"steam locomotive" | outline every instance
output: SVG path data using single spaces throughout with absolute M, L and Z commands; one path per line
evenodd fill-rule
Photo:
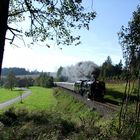
M 94 79 L 92 80 L 81 80 L 74 82 L 76 83 L 62 82 L 55 82 L 56 85 L 70 90 L 76 92 L 74 93 L 80 94 L 85 97 L 92 100 L 93 99 L 103 99 L 105 92 L 105 83 L 103 81 L 99 81 Z
M 90 99 L 102 99 L 104 97 L 105 91 L 105 83 L 103 81 L 93 80 L 78 80 L 80 81 L 76 81 L 74 84 L 74 91 L 77 93 L 83 95 L 81 96 L 85 96 Z

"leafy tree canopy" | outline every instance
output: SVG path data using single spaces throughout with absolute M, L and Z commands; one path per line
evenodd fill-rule
M 16 78 L 14 73 L 13 73 L 11 70 L 7 76 L 6 81 L 5 88 L 11 89 L 11 91 L 14 87 L 16 82 Z
M 90 12 L 86 11 L 85 13 L 85 9 L 82 5 L 82 0 L 10 0 L 9 14 L 8 23 L 10 24 L 14 22 L 16 22 L 27 21 L 26 25 L 28 24 L 29 27 L 25 27 L 26 31 L 25 32 L 23 28 L 18 28 L 14 29 L 8 26 L 8 28 L 11 32 L 13 34 L 13 38 L 11 39 L 11 43 L 13 42 L 15 37 L 21 37 L 17 35 L 16 31 L 21 32 L 19 33 L 24 32 L 27 37 L 32 37 L 32 43 L 36 42 L 37 41 L 44 41 L 47 39 L 54 40 L 57 44 L 68 45 L 73 44 L 78 45 L 80 42 L 80 36 L 74 36 L 74 34 L 72 34 L 73 29 L 79 29 L 84 28 L 89 29 L 89 25 L 90 21 L 94 19 L 96 14 L 94 11 Z M 48 43 L 45 44 L 49 47 L 50 47 Z
M 78 45 L 80 42 L 80 36 L 73 33 L 73 31 L 79 29 L 84 28 L 89 29 L 89 24 L 95 17 L 96 13 L 93 11 L 86 11 L 84 7 L 82 5 L 82 0 L 0 0 L 0 55 L 0 73 L 1 75 L 1 71 L 4 51 L 5 42 L 5 38 L 9 40 L 11 44 L 14 42 L 15 37 L 23 40 L 23 34 L 24 34 L 28 37 L 32 38 L 32 40 L 31 44 L 37 43 L 35 42 L 39 41 L 46 42 L 46 46 L 50 47 L 50 44 L 47 39 L 54 41 L 57 45 L 69 45 L 73 44 Z M 8 38 L 6 35 L 7 30 L 10 31 L 11 35 L 8 34 Z M 13 44 L 19 45 L 17 43 L 17 42 Z M 25 23 L 23 24 L 18 24 L 20 23 Z
M 53 77 L 50 76 L 46 73 L 41 73 L 39 77 L 36 79 L 35 84 L 35 85 L 44 87 L 48 87 L 49 88 L 54 86 L 54 82 Z
M 121 30 L 118 34 L 119 36 L 119 40 L 123 50 L 123 55 L 126 61 L 126 65 L 129 67 L 130 66 L 132 71 L 134 72 L 134 70 L 139 69 L 140 65 L 139 63 L 140 61 L 140 6 L 138 6 L 136 11 L 133 12 L 132 20 L 128 22 L 128 27 L 124 28 L 126 27 L 122 26 Z

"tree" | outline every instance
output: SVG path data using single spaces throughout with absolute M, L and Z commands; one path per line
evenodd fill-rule
M 5 79 L 3 78 L 1 78 L 0 81 L 0 87 L 4 87 L 3 86 L 5 82 Z
M 123 25 L 121 29 L 121 30 L 118 34 L 119 36 L 119 40 L 123 50 L 123 55 L 126 62 L 127 67 L 128 67 L 134 75 L 135 71 L 135 70 L 139 70 L 140 65 L 139 61 L 140 63 L 140 7 L 138 6 L 136 11 L 133 12 L 133 16 L 132 20 L 128 22 L 128 26 L 126 29 Z
M 52 76 L 48 76 L 48 78 L 46 80 L 46 87 L 49 88 L 53 87 L 54 85 L 54 80 Z
M 104 79 L 108 77 L 111 77 L 113 75 L 112 72 L 113 67 L 111 58 L 110 57 L 109 55 L 107 58 L 107 59 L 102 65 L 100 73 L 100 77 L 102 77 Z
M 122 65 L 123 67 L 122 60 L 120 60 L 120 62 L 114 66 L 113 67 L 113 76 L 117 76 L 118 78 L 116 79 L 120 78 L 121 75 L 123 71 L 121 70 L 123 70 Z
M 60 66 L 57 71 L 57 76 L 56 81 L 60 81 L 61 82 L 66 81 L 67 78 L 64 76 L 62 74 L 64 68 L 61 66 Z
M 7 75 L 5 86 L 5 87 L 12 90 L 14 87 L 16 83 L 16 79 L 15 75 L 12 71 L 8 73 L 10 74 Z
M 7 26 L 8 15 L 9 3 L 10 0 L 1 0 L 0 3 L 0 75 L 1 73 L 2 64 L 4 49 L 5 44 L 5 40 L 6 32 L 8 27 Z
M 27 87 L 28 89 L 29 86 L 33 86 L 34 82 L 34 81 L 35 80 L 30 77 L 25 77 L 23 78 L 17 78 L 17 82 L 16 86 L 19 87 Z
M 36 79 L 35 84 L 38 86 L 44 87 L 48 87 L 49 88 L 54 86 L 54 82 L 53 77 L 52 77 L 48 75 L 46 74 L 48 73 L 41 73 L 39 77 Z
M 113 66 L 112 61 L 110 57 L 111 56 L 108 56 L 104 63 L 102 65 L 99 69 L 99 78 L 105 80 L 105 79 L 112 80 L 119 80 L 121 77 L 123 70 L 123 66 L 122 61 L 121 59 L 119 63 L 114 65 Z
M 123 51 L 123 55 L 125 59 L 127 71 L 127 80 L 125 92 L 121 109 L 120 113 L 119 126 L 120 130 L 123 130 L 126 126 L 126 122 L 128 121 L 130 126 L 131 125 L 134 126 L 130 128 L 127 131 L 132 135 L 139 133 L 139 128 L 138 130 L 139 125 L 138 124 L 140 120 L 140 6 L 138 6 L 136 11 L 133 12 L 133 16 L 131 21 L 128 22 L 128 27 L 124 28 L 126 27 L 122 26 L 121 31 L 118 33 L 121 46 L 122 46 Z M 130 96 L 133 91 L 133 86 L 131 86 L 132 82 L 131 80 L 133 80 L 135 84 L 137 79 L 137 81 L 138 81 L 136 93 L 137 94 L 137 98 L 135 108 L 135 112 L 133 115 L 133 121 L 131 118 L 131 124 L 130 122 L 127 114 L 129 109 L 128 109 L 130 101 Z
M 61 75 L 63 68 L 64 67 L 60 66 L 57 71 L 57 76 L 58 78 L 62 76 Z
M 13 43 L 15 37 L 22 38 L 22 33 L 23 33 L 28 37 L 32 37 L 32 43 L 36 42 L 37 41 L 45 41 L 46 39 L 55 40 L 56 44 L 58 45 L 62 44 L 63 45 L 68 45 L 73 44 L 77 45 L 80 43 L 79 38 L 80 40 L 80 35 L 74 36 L 72 33 L 73 30 L 78 29 L 84 28 L 89 29 L 89 25 L 90 21 L 94 19 L 96 15 L 94 11 L 89 12 L 85 12 L 85 10 L 83 6 L 82 5 L 82 0 L 0 0 L 0 54 L 0 74 L 1 72 L 2 62 L 6 36 L 6 31 L 10 31 L 13 36 L 12 38 L 6 38 L 11 42 L 9 43 Z M 28 27 L 24 30 L 23 31 L 22 27 L 18 28 L 20 26 L 14 27 L 10 27 L 10 24 L 11 26 L 13 22 L 19 23 L 22 21 L 26 21 L 24 20 L 28 21 L 29 27 Z M 50 47 L 50 46 L 47 41 L 46 46 Z

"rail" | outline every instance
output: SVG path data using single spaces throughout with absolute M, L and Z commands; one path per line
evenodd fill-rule
M 79 95 L 81 94 L 76 94 L 74 91 L 74 83 L 70 83 L 66 82 L 68 83 L 62 82 L 58 82 L 60 83 L 56 83 L 57 86 L 63 88 L 63 90 L 66 90 L 67 92 L 68 93 L 76 99 L 81 101 L 94 111 L 95 111 L 99 112 L 102 116 L 106 117 L 110 116 L 110 115 L 115 113 L 119 111 L 119 106 L 115 105 L 105 101 L 105 100 L 100 101 L 90 100 L 86 97 L 84 96 Z

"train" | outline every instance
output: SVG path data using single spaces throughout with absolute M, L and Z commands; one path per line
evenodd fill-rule
M 80 94 L 82 96 L 92 100 L 103 99 L 105 94 L 106 89 L 105 84 L 105 82 L 97 80 L 93 79 L 95 80 L 79 80 L 73 83 L 65 82 L 57 82 L 55 83 L 56 85 L 70 90 L 76 93 L 76 94 Z
M 77 80 L 74 84 L 74 89 L 75 93 L 81 94 L 81 96 L 85 96 L 90 99 L 103 99 L 103 98 L 105 94 L 106 89 L 105 86 L 105 82 L 97 80 L 79 80 L 78 82 Z

